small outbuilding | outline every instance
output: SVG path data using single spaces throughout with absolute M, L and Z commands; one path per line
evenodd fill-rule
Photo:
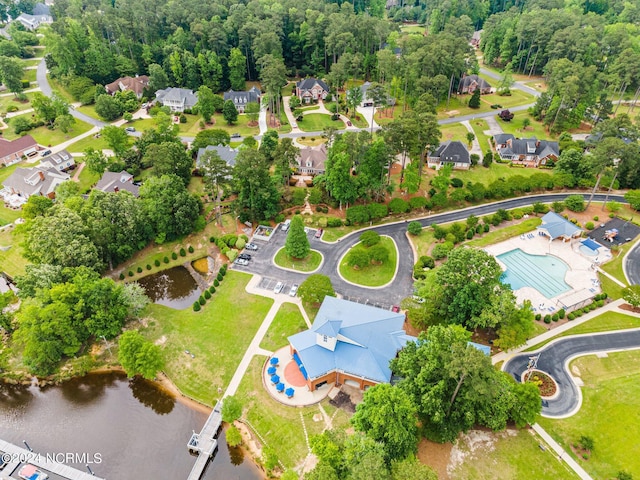
M 552 241 L 557 238 L 561 238 L 563 242 L 582 235 L 582 229 L 581 229 L 555 212 L 549 212 L 542 217 L 542 224 L 537 227 L 538 232 L 548 237 Z

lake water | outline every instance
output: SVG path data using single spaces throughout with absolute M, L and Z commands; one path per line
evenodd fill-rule
M 150 382 L 140 379 L 129 380 L 122 374 L 108 373 L 90 375 L 72 380 L 59 386 L 41 388 L 0 384 L 0 438 L 22 447 L 25 439 L 35 452 L 87 454 L 90 459 L 101 457 L 101 462 L 89 464 L 95 475 L 112 480 L 157 479 L 186 479 L 196 459 L 188 453 L 186 444 L 194 430 L 198 433 L 204 424 L 207 414 L 188 407 Z M 231 457 L 225 441 L 221 441 L 216 455 L 203 476 L 202 480 L 258 480 L 265 477 L 249 458 L 243 459 L 240 452 L 234 450 Z M 71 465 L 86 472 L 85 462 Z
M 195 281 L 187 269 L 181 266 L 179 266 L 149 275 L 139 280 L 138 283 L 144 288 L 147 295 L 152 302 L 177 309 L 184 309 L 190 307 L 200 297 L 200 292 Z

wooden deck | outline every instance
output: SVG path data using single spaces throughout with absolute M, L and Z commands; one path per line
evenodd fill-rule
M 222 416 L 221 411 L 222 405 L 222 401 L 218 401 L 199 434 L 194 433 L 190 439 L 187 445 L 190 451 L 198 453 L 198 457 L 189 475 L 188 480 L 199 480 L 202 475 L 207 464 L 210 459 L 214 454 L 218 444 L 217 440 L 217 436 L 222 423 Z
M 0 451 L 9 454 L 14 455 L 16 459 L 24 460 L 23 462 L 17 461 L 11 462 L 3 469 L 3 473 L 10 474 L 18 467 L 20 463 L 28 463 L 36 466 L 46 472 L 50 472 L 69 480 L 104 480 L 99 477 L 90 474 L 76 469 L 67 465 L 53 461 L 44 454 L 39 454 L 36 452 L 30 452 L 26 449 L 15 445 L 0 439 Z

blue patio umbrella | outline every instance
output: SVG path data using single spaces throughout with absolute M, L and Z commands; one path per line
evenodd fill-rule
M 278 383 L 276 386 L 276 390 L 279 392 L 283 392 L 285 388 L 285 385 L 282 383 Z
M 274 366 L 268 368 L 268 373 L 269 375 L 273 375 L 276 374 L 276 367 Z
M 292 388 L 290 387 L 286 389 L 285 394 L 290 398 L 294 396 L 295 390 Z
M 277 375 L 273 375 L 271 378 L 271 382 L 275 384 L 279 383 L 280 379 L 281 378 Z
M 274 365 L 278 365 L 279 361 L 280 360 L 276 357 L 272 357 L 270 361 L 270 364 L 276 366 Z

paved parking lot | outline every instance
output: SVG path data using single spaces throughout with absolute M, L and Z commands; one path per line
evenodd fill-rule
M 259 284 L 258 283 L 258 288 L 273 291 L 276 285 L 279 281 L 283 283 L 283 290 L 279 293 L 283 294 L 288 295 L 294 283 L 292 282 L 288 282 L 284 280 L 275 278 L 267 277 L 263 277 Z
M 391 310 L 393 305 L 385 302 L 381 302 L 377 299 L 373 297 L 379 293 L 372 292 L 371 298 L 369 298 L 354 296 L 344 295 L 343 298 L 350 301 L 360 303 L 364 305 L 368 305 L 379 308 L 387 310 Z

